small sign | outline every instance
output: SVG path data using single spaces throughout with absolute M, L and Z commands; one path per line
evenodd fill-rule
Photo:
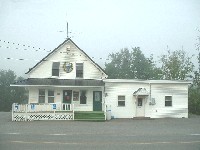
M 19 106 L 17 105 L 15 105 L 15 110 L 18 110 Z
M 31 104 L 31 109 L 34 110 L 35 108 L 35 104 Z
M 70 73 L 73 69 L 73 64 L 68 62 L 65 62 L 63 66 L 63 68 L 66 73 Z
M 52 105 L 53 109 L 56 109 L 56 104 L 54 104 Z

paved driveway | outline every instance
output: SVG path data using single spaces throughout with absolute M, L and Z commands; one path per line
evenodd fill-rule
M 63 149 L 68 150 L 85 150 L 83 149 L 92 150 L 117 150 L 132 149 L 141 150 L 145 149 L 152 150 L 189 150 L 200 150 L 200 118 L 178 119 L 165 119 L 143 120 L 121 119 L 117 119 L 106 122 L 90 122 L 68 121 L 44 121 L 22 122 L 11 122 L 11 113 L 6 113 L 0 112 L 0 150 L 42 150 L 46 149 L 51 150 L 58 150 Z

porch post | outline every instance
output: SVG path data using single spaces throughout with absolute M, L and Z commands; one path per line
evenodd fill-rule
M 107 115 L 107 106 L 104 102 L 104 109 L 105 119 L 106 121 Z
M 28 104 L 25 104 L 25 121 L 27 121 L 27 112 Z

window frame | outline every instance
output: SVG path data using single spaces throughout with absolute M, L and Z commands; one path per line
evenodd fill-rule
M 54 90 L 48 90 L 48 99 L 48 103 L 55 103 L 55 94 Z M 50 101 L 49 98 L 53 98 L 53 102 L 49 102 Z M 53 95 L 49 95 L 49 92 L 53 92 Z
M 126 105 L 126 96 L 124 95 L 118 95 L 117 98 L 117 106 L 120 107 L 125 107 Z M 118 103 L 120 102 L 124 102 L 124 104 L 123 105 Z M 124 97 L 124 99 L 119 99 L 120 97 Z
M 80 101 L 80 92 L 78 91 L 73 91 L 73 101 L 77 102 Z
M 45 89 L 39 89 L 38 92 L 38 103 L 45 103 L 46 96 L 45 95 Z M 45 102 L 41 102 L 41 99 L 39 99 L 43 97 L 45 99 L 43 101 Z M 41 93 L 42 90 L 42 95 Z M 43 94 L 43 92 L 44 92 L 44 93 Z
M 80 105 L 87 105 L 87 98 L 86 94 L 87 96 L 87 91 L 83 90 L 84 91 L 80 91 L 80 96 L 79 94 L 80 100 Z M 80 97 L 85 96 L 85 100 L 84 100 Z M 84 96 L 83 94 L 84 92 Z M 83 102 L 84 102 L 84 103 L 83 104 Z
M 84 74 L 84 63 L 76 63 L 76 78 L 83 78 Z M 79 69 L 80 68 L 82 69 Z
M 143 107 L 144 103 L 143 105 L 143 98 L 139 97 L 138 99 L 137 97 L 137 107 Z
M 165 96 L 165 107 L 172 107 L 173 105 L 172 106 L 173 98 L 172 95 L 167 95 Z M 170 97 L 171 99 L 167 99 L 167 97 Z M 166 103 L 166 102 L 168 102 Z M 171 102 L 169 103 L 169 102 Z M 168 103 L 168 104 L 167 104 Z M 169 104 L 170 104 L 170 105 Z
M 55 77 L 59 77 L 60 75 L 60 62 L 53 62 L 52 65 L 52 76 Z

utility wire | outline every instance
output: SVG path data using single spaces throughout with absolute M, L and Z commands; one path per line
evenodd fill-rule
M 49 52 L 52 50 L 48 50 L 43 48 L 38 47 L 37 49 L 37 47 L 24 44 L 21 44 L 8 41 L 4 40 L 1 40 L 0 38 L 0 42 L 3 44 L 7 44 L 17 46 L 22 46 L 23 48 L 16 47 L 15 49 L 25 49 L 23 50 L 34 49 L 36 51 L 45 51 Z M 0 45 L 0 48 L 4 47 L 7 48 L 12 48 L 12 46 L 4 46 Z
M 2 43 L 9 44 L 16 46 L 22 46 L 23 48 L 16 47 L 13 49 L 19 49 L 24 50 L 26 51 L 31 49 L 35 49 L 35 52 L 44 51 L 48 52 L 48 53 L 53 51 L 51 50 L 44 49 L 40 48 L 37 48 L 33 46 L 22 44 L 20 44 L 8 41 L 2 40 L 0 38 L 0 42 Z M 26 60 L 32 60 L 34 59 L 19 58 L 15 58 L 7 57 L 8 58 L 4 58 L 4 60 L 21 60 L 19 61 Z M 69 54 L 71 53 L 64 51 L 59 52 L 61 53 L 65 53 L 69 55 L 75 56 L 79 56 L 74 54 L 75 53 Z M 3 48 L 12 49 L 12 46 L 4 46 L 0 45 L 0 48 Z M 106 61 L 110 60 L 108 58 L 106 59 L 94 57 L 90 57 L 93 59 L 108 60 Z M 33 61 L 41 61 L 39 60 L 35 60 Z M 83 55 L 78 55 L 81 56 Z M 47 61 L 49 60 L 44 60 Z

